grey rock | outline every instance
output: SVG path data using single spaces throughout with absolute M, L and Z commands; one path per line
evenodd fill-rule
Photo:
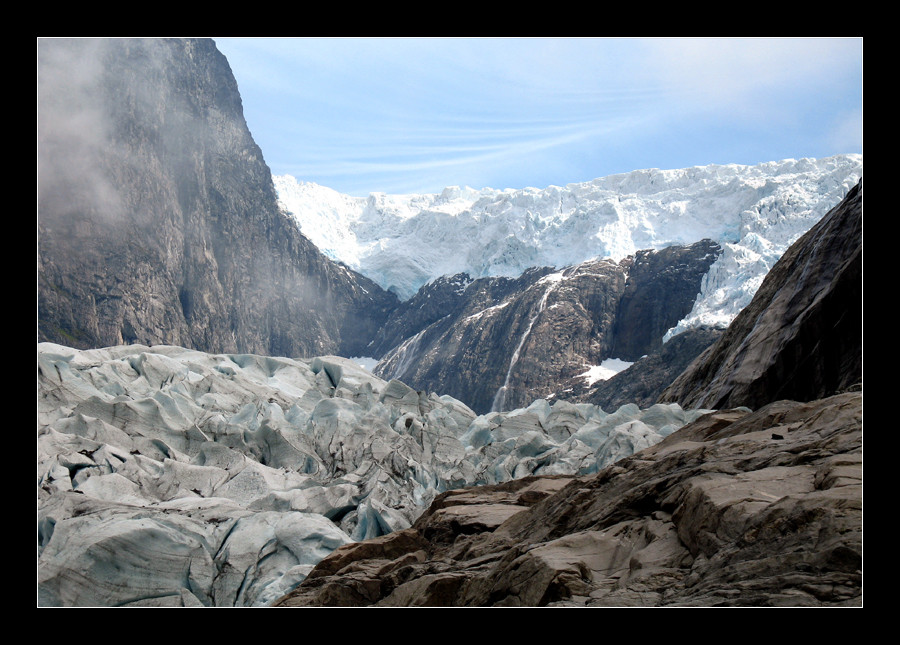
M 781 398 L 809 401 L 849 389 L 861 383 L 862 375 L 862 181 L 822 220 L 790 247 L 768 274 L 751 302 L 736 318 L 722 337 L 699 357 L 660 397 L 660 401 L 678 402 L 685 407 L 723 408 L 740 405 L 755 408 Z
M 295 223 L 279 209 L 270 172 L 244 121 L 240 95 L 227 61 L 210 39 L 39 39 L 38 44 L 39 157 L 38 190 L 38 339 L 84 349 L 125 344 L 170 344 L 214 352 L 247 352 L 285 356 L 359 355 L 398 300 L 373 283 L 324 257 L 299 231 Z
M 861 394 L 850 393 L 809 403 L 777 402 L 754 413 L 744 409 L 710 413 L 652 446 L 587 478 L 530 479 L 446 493 L 405 533 L 396 550 L 373 557 L 367 543 L 347 545 L 321 562 L 297 589 L 274 604 L 281 607 L 343 604 L 390 606 L 836 606 L 861 604 L 862 529 L 861 524 Z M 528 499 L 527 492 L 544 484 L 563 486 L 557 492 Z

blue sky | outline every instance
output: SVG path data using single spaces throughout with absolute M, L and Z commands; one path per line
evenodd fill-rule
M 795 39 L 471 38 L 215 38 L 218 47 L 228 59 L 238 83 L 248 124 L 273 174 L 289 174 L 357 197 L 373 193 L 432 193 L 450 185 L 501 188 L 560 186 L 642 168 L 679 168 L 716 163 L 752 164 L 783 159 L 862 152 L 862 38 Z

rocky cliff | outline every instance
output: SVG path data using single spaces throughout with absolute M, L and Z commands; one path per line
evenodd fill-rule
M 619 262 L 595 260 L 559 270 L 544 267 L 530 270 L 518 278 L 470 278 L 464 274 L 432 281 L 394 311 L 371 348 L 375 355 L 385 354 L 375 371 L 383 377 L 400 379 L 418 389 L 440 391 L 463 400 L 477 412 L 508 410 L 529 405 L 533 400 L 551 396 L 565 398 L 582 387 L 577 383 L 564 386 L 591 367 L 613 357 L 632 361 L 662 348 L 663 335 L 689 313 L 700 290 L 700 282 L 722 249 L 709 239 L 691 245 L 675 246 L 658 251 L 642 251 Z
M 178 345 L 209 351 L 237 351 L 286 356 L 360 353 L 397 300 L 366 279 L 323 257 L 279 208 L 270 172 L 244 121 L 240 96 L 226 59 L 210 40 L 178 39 L 40 39 L 38 49 L 39 66 L 38 339 L 83 348 L 133 343 Z
M 834 394 L 862 384 L 862 184 L 861 180 L 837 206 L 788 250 L 769 272 L 752 301 L 736 318 L 722 337 L 693 363 L 661 396 L 660 401 L 676 401 L 687 407 L 725 408 L 739 405 L 756 408 L 779 398 L 808 401 Z

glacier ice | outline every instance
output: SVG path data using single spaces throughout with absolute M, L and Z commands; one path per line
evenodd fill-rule
M 308 237 L 327 254 L 353 268 L 404 299 L 412 297 L 419 287 L 439 277 L 466 273 L 473 277 L 516 276 L 533 266 L 567 267 L 598 257 L 619 260 L 639 250 L 694 243 L 706 237 L 720 243 L 724 252 L 711 268 L 692 311 L 666 337 L 699 325 L 726 326 L 751 299 L 766 272 L 789 246 L 844 197 L 862 175 L 862 155 L 848 154 L 819 159 L 791 159 L 754 165 L 712 165 L 673 170 L 646 169 L 558 187 L 494 190 L 451 187 L 432 195 L 371 195 L 367 198 L 350 197 L 288 175 L 273 177 L 280 201 Z
M 527 475 L 588 473 L 650 444 L 702 413 L 668 405 L 641 410 L 632 404 L 609 414 L 594 405 L 536 400 L 528 408 L 479 416 L 453 397 L 416 391 L 397 380 L 382 381 L 349 359 L 327 356 L 305 360 L 238 354 L 210 354 L 169 346 L 125 346 L 83 351 L 42 342 L 38 347 L 39 386 L 38 473 L 39 604 L 43 605 L 160 606 L 252 606 L 269 604 L 301 582 L 319 560 L 342 544 L 409 527 L 439 493 L 454 488 L 505 481 Z

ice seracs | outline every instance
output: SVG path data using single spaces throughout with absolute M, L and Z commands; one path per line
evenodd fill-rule
M 750 299 L 767 271 L 790 244 L 815 223 L 856 184 L 862 173 L 862 155 L 849 154 L 820 159 L 786 160 L 755 165 L 713 165 L 673 170 L 646 169 L 559 187 L 496 190 L 452 188 L 430 195 L 375 195 L 357 199 L 286 175 L 274 178 L 280 201 L 298 222 L 303 232 L 322 250 L 407 300 L 423 285 L 440 276 L 467 273 L 474 278 L 488 276 L 517 276 L 532 266 L 566 267 L 597 257 L 618 260 L 641 250 L 712 239 L 724 247 L 693 310 L 669 335 L 700 324 L 725 326 Z
M 661 438 L 699 414 L 671 405 L 640 410 L 632 404 L 610 414 L 593 405 L 538 400 L 525 409 L 479 416 L 453 397 L 417 392 L 399 381 L 378 379 L 352 360 L 329 356 L 303 360 L 242 354 L 209 354 L 177 347 L 134 345 L 82 351 L 43 342 L 38 348 L 39 603 L 43 606 L 252 606 L 268 604 L 300 583 L 317 562 L 340 545 L 408 528 L 439 493 L 455 488 L 504 481 L 526 475 L 591 472 Z

